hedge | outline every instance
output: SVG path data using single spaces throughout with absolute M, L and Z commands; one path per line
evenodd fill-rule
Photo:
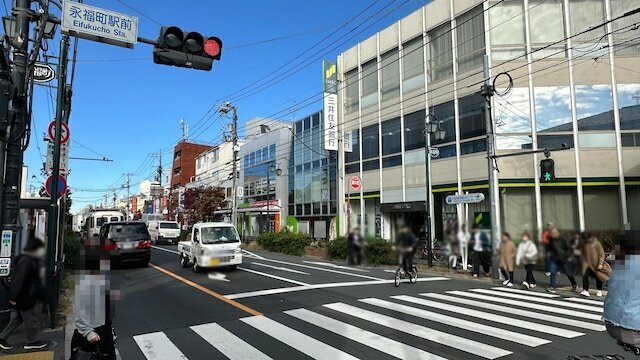
M 78 237 L 69 231 L 65 231 L 64 235 L 63 250 L 65 256 L 64 263 L 65 270 L 75 270 L 79 269 L 83 265 L 80 262 L 80 248 L 82 247 L 82 243 L 79 237 Z
M 296 234 L 288 232 L 280 232 L 276 233 L 266 232 L 259 235 L 256 239 L 257 243 L 266 250 L 286 254 L 300 256 L 304 255 L 305 247 L 309 246 L 312 241 L 311 237 L 305 234 Z
M 382 264 L 395 265 L 397 264 L 395 252 L 393 251 L 391 242 L 380 238 L 366 238 L 365 257 L 369 264 L 374 265 Z M 339 237 L 334 240 L 328 242 L 327 249 L 327 256 L 332 259 L 345 260 L 348 256 L 347 245 L 345 237 Z
M 335 239 L 328 242 L 327 247 L 327 256 L 331 259 L 346 259 L 348 255 L 347 248 L 346 238 L 342 237 L 339 237 Z

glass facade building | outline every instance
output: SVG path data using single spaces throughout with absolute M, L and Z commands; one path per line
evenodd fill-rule
M 498 159 L 498 183 L 501 207 L 498 220 L 503 230 L 518 234 L 525 230 L 538 234 L 545 223 L 552 222 L 564 230 L 615 230 L 623 228 L 640 229 L 640 71 L 640 39 L 633 25 L 640 22 L 640 13 L 598 26 L 637 7 L 625 0 L 548 0 L 470 1 L 434 0 L 427 5 L 341 54 L 338 60 L 341 109 L 340 130 L 352 133 L 353 152 L 340 154 L 345 183 L 348 223 L 362 225 L 368 235 L 391 238 L 401 223 L 410 223 L 418 234 L 423 231 L 424 207 L 427 191 L 433 196 L 432 223 L 437 238 L 443 239 L 448 224 L 454 222 L 470 224 L 481 215 L 486 219 L 489 210 L 488 201 L 467 206 L 447 205 L 444 200 L 447 194 L 481 192 L 488 196 L 484 99 L 479 93 L 483 78 L 483 57 L 488 56 L 491 77 L 506 71 L 514 81 L 509 95 L 492 97 L 492 115 L 498 154 L 568 145 L 572 149 L 551 153 L 556 165 L 556 182 L 540 184 L 539 155 L 527 155 Z M 426 190 L 424 125 L 426 116 L 441 122 L 446 132 L 443 140 L 430 139 L 430 145 L 439 150 L 439 156 L 431 160 L 431 188 Z M 363 181 L 359 191 L 350 190 L 349 178 L 358 175 Z M 497 91 L 508 87 L 503 75 L 496 83 Z

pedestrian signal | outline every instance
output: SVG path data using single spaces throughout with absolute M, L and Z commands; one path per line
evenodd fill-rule
M 541 175 L 540 180 L 542 183 L 546 183 L 551 182 L 555 180 L 554 160 L 550 159 L 543 159 L 540 163 Z

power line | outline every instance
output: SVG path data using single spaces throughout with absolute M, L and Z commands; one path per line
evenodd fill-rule
M 137 13 L 142 16 L 155 23 L 160 26 L 163 26 L 163 24 L 151 17 L 133 7 L 125 2 L 121 0 L 115 0 L 118 2 Z

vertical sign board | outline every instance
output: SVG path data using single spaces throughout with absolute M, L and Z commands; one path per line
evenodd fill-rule
M 12 231 L 10 230 L 3 230 L 2 232 L 0 248 L 0 257 L 10 257 L 11 255 L 12 237 Z
M 337 86 L 337 64 L 334 62 L 323 60 L 323 90 L 324 142 L 324 146 L 325 150 L 338 151 L 338 128 L 337 124 L 338 120 L 338 109 Z
M 351 130 L 344 133 L 343 143 L 344 147 L 344 152 L 353 152 L 353 146 L 352 139 L 353 134 Z
M 63 33 L 90 40 L 128 48 L 133 48 L 137 41 L 138 33 L 138 21 L 137 17 L 111 11 L 68 0 L 63 0 L 63 6 L 61 28 Z

